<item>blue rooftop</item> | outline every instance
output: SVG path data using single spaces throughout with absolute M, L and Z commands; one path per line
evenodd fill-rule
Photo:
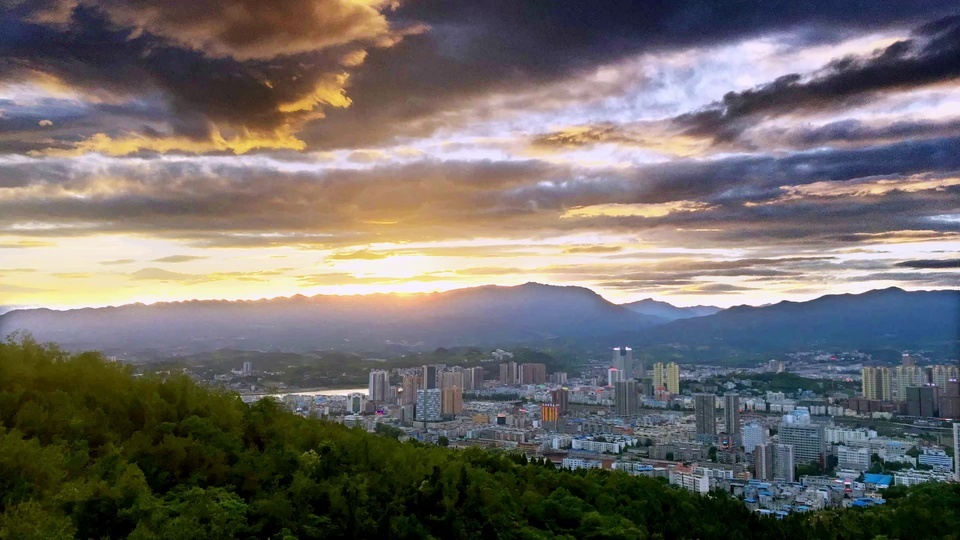
M 889 475 L 876 474 L 868 473 L 864 473 L 864 482 L 866 483 L 887 486 L 891 484 L 893 478 Z

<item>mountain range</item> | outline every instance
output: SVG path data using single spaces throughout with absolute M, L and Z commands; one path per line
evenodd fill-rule
M 753 351 L 782 351 L 835 347 L 868 348 L 937 348 L 955 352 L 960 334 L 960 291 L 909 291 L 893 288 L 852 295 L 830 295 L 806 302 L 784 302 L 760 307 L 742 306 L 722 310 L 708 306 L 680 308 L 650 299 L 621 306 L 611 303 L 590 289 L 530 283 L 512 287 L 488 286 L 428 294 L 294 297 L 246 301 L 193 301 L 56 311 L 48 309 L 18 309 L 0 316 L 0 337 L 18 330 L 30 331 L 39 341 L 54 341 L 69 349 L 98 349 L 119 355 L 146 350 L 166 354 L 184 354 L 221 349 L 308 351 L 322 348 L 347 351 L 400 349 L 416 350 L 473 345 L 538 344 L 558 340 L 610 345 L 627 344 L 642 347 L 668 346 Z
M 642 300 L 621 305 L 626 308 L 638 313 L 658 317 L 667 321 L 712 315 L 723 309 L 715 306 L 704 306 L 678 307 L 668 303 L 651 299 L 644 299 Z

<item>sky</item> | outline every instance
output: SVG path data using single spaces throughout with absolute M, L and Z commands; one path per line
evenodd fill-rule
M 530 281 L 590 287 L 616 303 L 651 297 L 682 305 L 758 304 L 894 286 L 911 289 L 957 288 L 960 278 L 960 6 L 953 2 L 651 0 L 644 2 L 409 0 L 0 0 L 0 306 L 76 307 L 201 298 L 247 299 L 302 294 L 413 293 L 487 284 L 513 285 Z

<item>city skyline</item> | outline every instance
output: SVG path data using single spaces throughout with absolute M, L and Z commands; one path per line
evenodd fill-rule
M 0 306 L 76 307 L 193 299 L 251 299 L 294 295 L 428 292 L 487 284 L 514 285 L 530 281 L 588 287 L 617 303 L 651 297 L 684 306 L 758 304 L 897 286 L 910 290 L 953 288 L 958 280 L 960 230 L 960 17 L 944 3 L 909 1 L 875 10 L 854 3 L 614 3 L 599 11 L 581 3 L 492 4 L 322 0 L 310 5 L 288 0 L 261 7 L 237 0 L 208 0 L 151 7 L 142 2 L 45 0 L 13 3 L 2 11 L 0 88 Z

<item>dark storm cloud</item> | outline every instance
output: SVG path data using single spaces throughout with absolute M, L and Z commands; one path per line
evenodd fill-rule
M 465 107 L 470 100 L 493 92 L 517 91 L 558 80 L 637 53 L 674 50 L 695 46 L 705 46 L 762 35 L 790 31 L 810 41 L 826 41 L 869 29 L 920 24 L 948 12 L 948 7 L 936 2 L 914 1 L 879 7 L 854 1 L 814 2 L 777 1 L 759 2 L 719 1 L 616 1 L 597 3 L 567 0 L 518 2 L 507 0 L 480 3 L 463 0 L 441 2 L 427 0 L 403 2 L 391 19 L 428 24 L 430 31 L 406 39 L 396 47 L 371 51 L 366 63 L 351 79 L 352 108 L 330 111 L 326 120 L 310 124 L 303 137 L 316 146 L 337 147 L 371 144 L 396 138 L 423 136 L 448 125 L 448 116 L 439 113 Z
M 811 77 L 795 74 L 785 75 L 766 85 L 742 92 L 730 92 L 719 102 L 704 110 L 679 116 L 673 120 L 684 128 L 687 134 L 711 137 L 718 141 L 734 140 L 756 120 L 800 111 L 819 110 L 826 107 L 855 105 L 884 92 L 902 91 L 954 80 L 960 76 L 960 16 L 952 16 L 921 26 L 909 40 L 899 41 L 869 57 L 848 57 L 833 61 Z
M 922 259 L 920 260 L 913 260 L 903 261 L 895 264 L 894 266 L 915 269 L 949 269 L 960 268 L 960 259 Z M 956 277 L 960 280 L 960 275 Z

